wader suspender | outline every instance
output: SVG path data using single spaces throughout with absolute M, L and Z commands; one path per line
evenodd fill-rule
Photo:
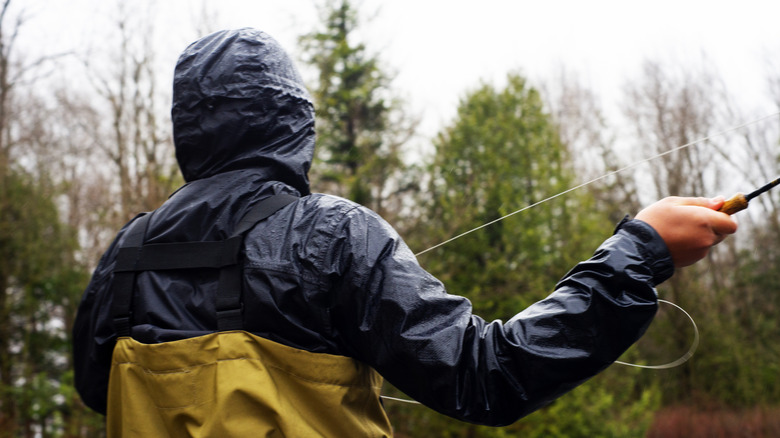
M 132 325 L 132 301 L 134 293 L 136 273 L 141 271 L 204 268 L 220 269 L 220 273 L 216 301 L 218 331 L 239 330 L 243 328 L 241 295 L 242 281 L 242 272 L 240 262 L 240 254 L 243 247 L 244 234 L 256 224 L 267 218 L 280 209 L 298 199 L 293 195 L 280 194 L 269 197 L 258 203 L 241 219 L 232 235 L 224 241 L 210 241 L 154 244 L 143 244 L 145 234 L 151 214 L 147 213 L 136 220 L 130 227 L 127 238 L 119 250 L 114 270 L 114 277 L 111 287 L 113 298 L 111 310 L 115 328 L 118 337 L 130 336 L 130 329 Z

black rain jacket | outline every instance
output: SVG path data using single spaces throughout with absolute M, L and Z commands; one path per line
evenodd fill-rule
M 506 321 L 487 322 L 473 313 L 468 299 L 447 294 L 444 285 L 420 267 L 413 254 L 393 228 L 371 210 L 339 197 L 310 193 L 308 176 L 315 140 L 313 103 L 290 59 L 276 42 L 260 31 L 245 29 L 215 33 L 186 48 L 175 69 L 172 114 L 176 155 L 187 183 L 152 214 L 145 243 L 220 240 L 227 238 L 246 210 L 271 194 L 286 193 L 302 197 L 247 233 L 244 253 L 243 318 L 246 331 L 282 344 L 312 352 L 349 356 L 370 365 L 396 387 L 431 408 L 458 419 L 481 424 L 506 425 L 539 408 L 606 368 L 643 334 L 657 310 L 655 286 L 672 275 L 673 265 L 665 244 L 651 227 L 639 221 L 628 221 L 587 260 L 577 265 L 560 281 L 552 294 Z M 216 332 L 215 299 L 217 273 L 206 271 L 143 272 L 137 276 L 131 336 L 142 343 L 161 343 Z M 109 290 L 118 247 L 125 238 L 125 226 L 100 261 L 79 307 L 74 329 L 76 386 L 86 405 L 99 412 L 106 412 L 106 391 L 112 351 L 117 337 L 110 314 L 112 299 Z

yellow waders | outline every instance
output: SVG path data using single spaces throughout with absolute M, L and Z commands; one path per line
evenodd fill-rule
M 379 395 L 382 379 L 378 372 L 349 357 L 313 353 L 285 346 L 243 331 L 229 331 L 161 344 L 142 344 L 128 337 L 119 338 L 114 351 L 108 393 L 108 437 L 387 437 L 392 436 L 390 423 L 380 403 Z

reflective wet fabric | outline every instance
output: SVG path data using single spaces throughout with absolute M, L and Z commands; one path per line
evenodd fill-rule
M 240 331 L 219 333 L 162 344 L 141 344 L 129 338 L 120 338 L 115 346 L 109 388 L 108 432 L 110 437 L 335 437 L 387 437 L 392 435 L 390 426 L 379 400 L 382 379 L 375 371 L 351 358 L 308 352 L 288 347 Z

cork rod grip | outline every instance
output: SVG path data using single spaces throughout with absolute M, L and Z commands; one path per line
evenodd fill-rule
M 746 209 L 748 206 L 748 201 L 744 194 L 739 193 L 726 200 L 722 207 L 718 211 L 731 215 L 742 210 Z

